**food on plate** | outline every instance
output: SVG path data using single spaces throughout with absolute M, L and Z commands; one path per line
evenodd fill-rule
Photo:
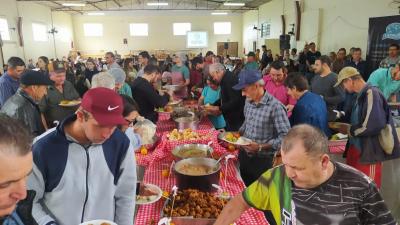
M 139 191 L 137 195 L 136 196 L 136 202 L 140 204 L 151 202 L 155 200 L 159 197 L 159 190 L 152 186 L 154 185 L 144 184 L 140 184 Z
M 192 129 L 188 128 L 190 129 L 186 129 L 181 132 L 176 129 L 175 129 L 170 133 L 167 136 L 169 140 L 174 141 L 192 140 L 196 140 L 201 139 L 200 135 L 196 132 L 193 132 Z
M 233 144 L 229 144 L 228 146 L 228 150 L 231 151 L 235 151 L 236 149 L 234 145 Z
M 81 103 L 81 101 L 77 100 L 64 100 L 60 101 L 59 105 L 64 105 L 68 106 L 69 105 L 77 105 Z
M 142 145 L 146 145 L 153 144 L 156 131 L 156 125 L 149 120 L 145 119 L 141 117 L 137 119 L 137 123 L 135 124 L 133 128 L 138 135 L 140 136 Z
M 240 134 L 236 132 L 227 132 L 224 138 L 228 141 L 231 142 L 235 142 L 233 143 L 237 142 L 240 137 Z
M 187 163 L 186 163 L 181 166 L 182 167 L 177 168 L 177 170 L 178 172 L 186 175 L 197 176 L 201 176 L 213 173 L 214 171 L 215 173 L 215 168 L 205 165 L 195 165 Z
M 171 113 L 173 111 L 173 107 L 171 106 L 170 106 L 166 105 L 168 106 L 158 108 L 156 111 L 159 112 L 164 112 Z
M 191 216 L 195 218 L 217 218 L 226 204 L 227 200 L 219 198 L 210 193 L 206 193 L 195 189 L 187 189 L 182 191 L 178 191 L 177 195 L 176 195 L 174 204 L 174 208 L 172 209 L 172 203 L 170 200 L 163 210 L 164 214 L 170 216 L 172 211 L 172 217 L 176 217 Z

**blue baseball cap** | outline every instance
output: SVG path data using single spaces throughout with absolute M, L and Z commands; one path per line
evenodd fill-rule
M 258 70 L 254 70 L 244 69 L 239 73 L 239 82 L 232 88 L 236 90 L 241 90 L 247 86 L 255 83 L 261 79 L 261 74 Z

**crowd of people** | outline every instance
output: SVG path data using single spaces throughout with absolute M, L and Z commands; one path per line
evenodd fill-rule
M 39 57 L 35 65 L 31 59 L 27 65 L 21 58 L 11 57 L 0 80 L 0 169 L 0 224 L 59 224 L 77 224 L 91 219 L 102 218 L 124 225 L 133 225 L 136 182 L 136 164 L 133 151 L 141 146 L 141 141 L 132 128 L 138 119 L 146 119 L 154 123 L 158 121 L 157 109 L 177 99 L 194 99 L 217 130 L 236 131 L 253 142 L 239 149 L 240 174 L 246 186 L 243 193 L 233 198 L 223 211 L 216 224 L 231 224 L 250 206 L 263 211 L 269 224 L 312 224 L 331 224 L 335 221 L 350 224 L 397 224 L 378 192 L 382 181 L 382 162 L 400 158 L 400 146 L 396 128 L 397 109 L 390 106 L 388 102 L 396 102 L 400 87 L 400 67 L 399 44 L 390 44 L 388 56 L 373 73 L 367 74 L 367 64 L 361 57 L 361 48 L 351 48 L 348 56 L 345 47 L 329 55 L 322 55 L 317 49 L 315 43 L 309 43 L 300 53 L 295 48 L 275 55 L 264 45 L 262 51 L 248 52 L 245 59 L 233 59 L 228 56 L 218 56 L 209 50 L 203 58 L 202 53 L 191 59 L 184 53 L 178 53 L 160 60 L 144 51 L 133 57 L 123 58 L 115 52 L 107 52 L 103 59 L 86 58 L 79 53 L 77 58 L 49 59 L 44 56 Z M 347 166 L 329 159 L 328 139 L 337 132 L 348 136 L 345 154 Z M 273 168 L 273 160 L 281 156 L 283 165 Z M 179 85 L 179 90 L 162 89 L 163 85 Z M 333 126 L 328 126 L 330 122 L 343 122 Z

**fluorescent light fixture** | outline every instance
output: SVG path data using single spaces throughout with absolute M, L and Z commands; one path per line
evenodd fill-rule
M 88 13 L 87 14 L 87 15 L 92 16 L 101 16 L 105 14 L 102 12 L 90 12 Z
M 224 5 L 227 6 L 244 6 L 245 4 L 246 3 L 232 2 L 225 2 Z
M 168 6 L 168 2 L 150 2 L 146 4 L 149 6 Z
M 87 4 L 83 3 L 62 3 L 63 6 L 72 7 L 83 7 Z
M 226 15 L 229 13 L 225 12 L 212 12 L 211 15 Z

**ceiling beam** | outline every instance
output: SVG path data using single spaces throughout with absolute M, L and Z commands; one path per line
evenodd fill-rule
M 213 9 L 199 8 L 195 8 L 191 7 L 193 8 L 183 8 L 179 9 L 175 8 L 163 9 L 161 10 L 157 8 L 152 9 L 146 8 L 137 8 L 131 9 L 131 8 L 113 9 L 104 9 L 101 11 L 106 12 L 126 11 L 193 11 L 208 11 L 212 10 L 219 11 L 233 11 L 232 9 Z M 237 12 L 252 10 L 255 10 L 256 8 L 241 7 L 240 9 L 235 9 L 234 11 Z M 66 12 L 71 11 L 75 11 L 73 10 L 68 9 L 64 9 L 58 8 L 60 9 L 56 9 L 53 11 L 64 11 Z M 82 12 L 98 12 L 95 10 L 82 10 Z
M 117 0 L 113 0 L 113 1 L 118 7 L 122 7 L 122 6 Z
M 83 14 L 83 12 L 78 10 L 72 9 L 74 8 L 64 6 L 61 4 L 57 2 L 53 1 L 47 1 L 50 2 L 59 6 L 61 6 L 61 8 L 56 9 L 58 8 L 55 8 L 51 10 L 54 11 L 66 11 L 64 10 L 58 10 L 58 9 L 62 9 L 65 8 L 69 9 L 69 11 L 77 12 L 78 13 Z
M 88 4 L 92 6 L 101 11 L 103 9 L 99 7 L 94 3 L 90 2 L 88 2 L 87 0 L 86 4 Z

